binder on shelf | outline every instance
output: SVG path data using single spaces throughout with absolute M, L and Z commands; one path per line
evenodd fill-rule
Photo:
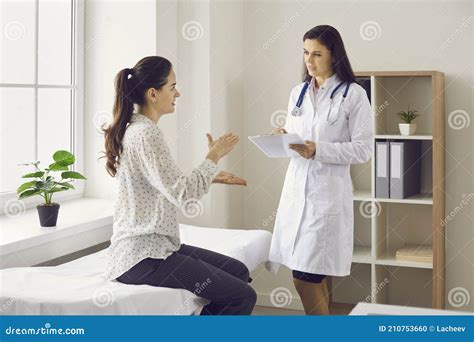
M 421 181 L 421 141 L 417 140 L 407 140 L 405 141 L 391 141 L 390 144 L 390 188 L 389 190 L 390 198 L 399 199 L 404 199 L 414 195 L 420 193 Z
M 385 141 L 376 141 L 376 156 L 375 160 L 376 166 L 375 175 L 376 179 L 375 186 L 375 198 L 389 198 L 390 196 L 389 190 L 390 188 L 389 161 L 390 161 L 389 154 L 389 142 Z

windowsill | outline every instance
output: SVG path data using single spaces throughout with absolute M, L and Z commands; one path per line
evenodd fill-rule
M 83 197 L 79 199 L 61 202 L 58 218 L 57 227 L 40 227 L 39 218 L 36 208 L 28 209 L 23 213 L 15 217 L 0 215 L 0 257 L 15 255 L 16 259 L 23 259 L 12 263 L 4 264 L 0 268 L 9 267 L 32 265 L 42 262 L 42 257 L 60 256 L 79 249 L 106 241 L 107 237 L 112 234 L 113 212 L 113 202 L 109 200 Z M 25 257 L 20 255 L 20 252 L 34 251 L 35 247 L 39 255 L 34 258 L 29 257 L 25 261 Z M 47 247 L 47 253 L 41 250 L 40 246 Z

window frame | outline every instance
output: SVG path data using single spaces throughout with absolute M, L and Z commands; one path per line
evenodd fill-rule
M 34 89 L 35 95 L 34 107 L 35 115 L 35 128 L 36 136 L 35 157 L 37 160 L 38 152 L 38 143 L 37 139 L 38 125 L 38 89 L 45 88 L 71 89 L 72 93 L 71 99 L 70 142 L 71 150 L 76 157 L 76 161 L 74 165 L 73 170 L 84 174 L 84 56 L 85 52 L 84 35 L 84 8 L 85 4 L 84 0 L 71 0 L 71 24 L 72 28 L 71 59 L 72 66 L 71 71 L 71 85 L 46 85 L 38 84 L 38 38 L 39 16 L 39 0 L 35 0 L 35 75 L 33 84 L 20 84 L 0 83 L 0 88 L 21 88 Z M 7 192 L 0 192 L 0 215 L 5 214 L 15 216 L 20 212 L 33 207 L 43 202 L 42 198 L 38 196 L 33 196 L 22 200 L 18 200 L 18 195 L 15 190 Z M 54 193 L 54 201 L 66 200 L 83 197 L 85 185 L 83 180 L 74 183 L 75 188 L 67 191 Z M 25 173 L 29 171 L 25 170 L 21 170 L 19 166 L 18 173 Z M 34 171 L 32 167 L 31 172 Z

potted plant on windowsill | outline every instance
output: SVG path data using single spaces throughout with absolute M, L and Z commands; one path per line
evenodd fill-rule
M 21 178 L 34 178 L 34 179 L 19 186 L 17 190 L 20 199 L 38 195 L 44 198 L 44 203 L 37 205 L 38 212 L 41 226 L 46 227 L 55 226 L 57 221 L 60 204 L 52 202 L 52 197 L 54 193 L 75 188 L 71 183 L 76 179 L 86 179 L 82 174 L 73 171 L 69 171 L 69 167 L 75 163 L 75 156 L 71 153 L 60 149 L 53 154 L 54 163 L 50 164 L 49 167 L 42 170 L 38 167 L 39 161 L 21 165 L 32 165 L 36 168 L 36 172 L 26 174 Z M 61 178 L 58 182 L 51 172 L 61 172 Z
M 416 124 L 411 122 L 414 120 L 418 117 L 417 110 L 412 110 L 411 111 L 409 107 L 407 111 L 403 111 L 396 113 L 404 122 L 405 123 L 399 123 L 399 126 L 400 134 L 405 136 L 414 135 L 416 131 Z

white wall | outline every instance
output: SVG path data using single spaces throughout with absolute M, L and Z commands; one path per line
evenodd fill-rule
M 206 132 L 211 133 L 215 138 L 230 130 L 237 134 L 241 134 L 243 125 L 242 118 L 242 70 L 243 52 L 241 48 L 243 33 L 241 29 L 243 7 L 241 3 L 225 2 L 210 3 L 206 1 L 190 2 L 160 1 L 157 5 L 157 53 L 171 60 L 177 73 L 178 88 L 182 95 L 178 100 L 177 113 L 163 117 L 163 124 L 172 126 L 163 126 L 171 146 L 175 147 L 178 163 L 186 173 L 202 162 L 207 152 Z M 222 227 L 242 227 L 241 189 L 214 185 L 211 190 L 210 194 L 201 199 L 202 213 L 195 217 L 181 216 L 181 222 Z M 239 161 L 242 147 L 238 147 L 235 152 L 220 162 L 220 168 L 238 174 L 242 174 L 243 168 Z M 225 26 L 226 30 L 211 29 Z
M 247 140 L 243 132 L 244 124 L 244 104 L 243 100 L 244 82 L 243 74 L 244 70 L 243 60 L 244 52 L 242 48 L 244 36 L 242 28 L 243 16 L 243 2 L 213 2 L 210 11 L 211 22 L 210 27 L 211 44 L 210 48 L 211 54 L 210 58 L 211 92 L 210 106 L 212 119 L 211 130 L 216 137 L 227 132 L 232 132 L 240 136 L 242 142 Z M 212 221 L 216 226 L 242 228 L 243 224 L 243 197 L 244 189 L 240 187 L 232 187 L 220 185 L 216 185 L 212 191 Z M 221 169 L 231 172 L 237 175 L 243 175 L 243 163 L 245 152 L 243 148 L 244 144 L 240 143 L 231 154 L 225 157 L 221 164 Z
M 88 179 L 85 192 L 86 196 L 111 199 L 114 197 L 114 180 L 105 172 L 105 159 L 96 160 L 101 156 L 100 152 L 104 150 L 104 142 L 103 135 L 99 133 L 98 126 L 106 120 L 110 120 L 114 98 L 114 80 L 116 75 L 121 69 L 134 66 L 136 62 L 144 56 L 155 55 L 156 51 L 156 32 L 155 1 L 150 0 L 132 1 L 134 2 L 122 1 L 91 0 L 86 2 L 85 9 L 85 87 L 84 114 L 85 136 L 85 174 Z

